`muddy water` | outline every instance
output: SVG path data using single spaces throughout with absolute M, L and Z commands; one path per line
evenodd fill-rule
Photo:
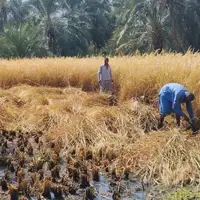
M 139 186 L 140 184 L 139 182 L 123 181 L 120 183 L 123 188 L 122 197 L 123 200 L 145 200 L 145 192 L 141 191 L 137 191 L 136 193 L 136 190 L 140 190 Z M 105 179 L 102 175 L 100 178 L 100 182 L 98 183 L 92 183 L 96 189 L 98 194 L 98 198 L 97 196 L 96 200 L 112 200 L 112 196 L 113 192 L 112 191 L 112 187 L 110 187 L 111 183 L 109 180 L 105 180 Z
M 127 180 L 115 181 L 111 179 L 107 178 L 106 174 L 100 174 L 100 181 L 98 182 L 91 181 L 90 184 L 95 190 L 95 196 L 96 196 L 95 200 L 113 200 L 112 196 L 115 190 L 120 191 L 121 200 L 145 200 L 145 192 L 143 192 L 142 187 L 140 182 L 136 180 Z M 12 164 L 14 167 L 16 173 L 17 165 L 19 168 L 19 160 L 20 159 L 19 154 L 28 150 L 27 145 L 21 150 L 19 143 L 22 137 L 17 136 L 13 136 L 13 138 L 10 142 L 4 135 L 3 142 L 7 141 L 6 149 L 1 149 L 5 146 L 0 144 L 0 154 L 1 158 L 12 158 Z M 45 138 L 41 137 L 37 143 L 31 134 L 27 136 L 28 143 L 33 147 L 33 156 L 35 159 L 39 155 L 43 153 L 43 150 L 47 151 L 48 150 L 53 150 L 48 147 L 46 143 Z M 5 169 L 7 177 L 7 182 L 15 185 L 17 181 L 17 177 L 15 173 L 11 172 L 10 168 L 8 169 L 0 165 L 0 182 L 5 176 Z M 67 195 L 64 188 L 61 194 L 63 194 L 63 198 L 61 199 L 68 200 L 82 200 L 85 193 L 85 189 L 79 189 L 76 191 L 76 195 L 73 195 L 64 196 L 65 193 Z M 30 175 L 27 171 L 31 169 L 30 166 L 30 162 L 33 162 L 30 155 L 25 154 L 24 159 L 24 166 L 22 167 L 25 174 L 24 179 L 30 181 Z M 59 177 L 65 177 L 66 173 L 66 169 L 68 169 L 65 159 L 61 156 L 58 164 L 60 167 L 59 173 Z M 47 159 L 42 166 L 42 170 L 44 173 L 43 181 L 45 177 L 51 177 L 51 172 L 52 172 L 49 168 L 49 162 Z M 0 190 L 0 200 L 9 199 L 8 191 L 4 192 Z M 59 200 L 55 196 L 51 191 L 50 196 L 50 200 Z M 31 200 L 46 199 L 44 198 L 40 198 L 33 196 L 28 198 Z M 78 183 L 72 182 L 75 186 L 75 188 L 79 188 L 80 186 Z M 33 192 L 32 194 L 38 196 L 38 192 Z M 46 145 L 39 146 L 40 142 Z M 58 182 L 54 182 L 59 184 L 61 179 L 59 179 Z M 90 173 L 90 168 L 87 172 Z M 24 142 L 26 141 L 24 138 Z M 49 190 L 52 191 L 52 189 Z
M 135 190 L 140 190 L 140 187 L 137 186 L 140 185 L 139 182 L 132 181 L 128 180 L 129 181 L 122 181 L 120 184 L 118 183 L 123 189 L 122 196 L 122 200 L 145 200 L 145 192 L 141 191 L 137 191 Z M 113 189 L 115 189 L 111 186 L 112 184 L 112 182 L 108 180 L 105 179 L 103 175 L 100 176 L 100 180 L 101 181 L 97 182 L 92 181 L 91 184 L 95 189 L 96 191 L 96 196 L 95 200 L 112 200 Z M 78 200 L 82 199 L 83 194 L 85 190 L 81 190 L 81 189 L 77 191 L 77 195 L 75 195 L 63 196 L 63 199 L 74 200 Z M 4 177 L 5 173 L 4 174 L 5 168 L 6 167 L 0 167 L 0 179 L 2 179 Z M 56 200 L 53 193 L 51 193 L 51 199 L 49 200 Z M 35 197 L 31 197 L 28 199 L 33 200 L 39 200 Z
M 0 180 L 3 176 L 4 178 L 4 173 L 5 167 L 1 167 L 0 165 Z

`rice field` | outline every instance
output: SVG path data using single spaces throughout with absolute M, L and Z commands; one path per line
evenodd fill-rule
M 117 185 L 127 177 L 141 183 L 140 190 L 145 191 L 146 199 L 182 199 L 173 194 L 171 196 L 158 192 L 154 194 L 154 188 L 165 188 L 164 191 L 189 186 L 198 191 L 200 180 L 200 136 L 193 137 L 190 130 L 186 130 L 186 124 L 182 123 L 181 128 L 177 129 L 173 118 L 169 116 L 163 129 L 158 132 L 157 127 L 159 115 L 156 104 L 158 91 L 162 85 L 169 82 L 179 82 L 194 93 L 196 98 L 193 104 L 196 120 L 198 125 L 200 114 L 200 94 L 199 90 L 200 80 L 200 55 L 189 52 L 184 55 L 179 54 L 149 55 L 129 57 L 114 57 L 110 59 L 114 80 L 115 96 L 98 93 L 97 74 L 98 67 L 103 63 L 103 57 L 79 58 L 56 58 L 9 60 L 0 60 L 0 127 L 1 133 L 0 164 L 6 167 L 6 177 L 2 176 L 2 180 L 8 184 L 8 190 L 12 195 L 13 191 L 17 192 L 21 198 L 29 193 L 43 197 L 48 197 L 50 191 L 61 194 L 65 194 L 67 199 L 73 198 L 73 194 L 79 190 L 74 185 L 74 181 L 79 186 L 97 180 L 101 173 Z M 112 199 L 124 199 L 119 189 L 117 195 L 110 197 Z M 87 188 L 78 199 L 87 199 Z M 32 183 L 33 175 L 38 176 Z M 16 178 L 16 182 L 8 181 Z M 0 191 L 6 197 L 6 192 Z
M 199 64 L 200 59 L 199 54 L 193 54 L 189 51 L 186 55 L 177 54 L 149 55 L 129 57 L 116 57 L 110 58 L 110 63 L 112 68 L 115 85 L 115 89 L 119 92 L 119 96 L 121 101 L 127 100 L 134 96 L 147 95 L 150 99 L 156 96 L 158 91 L 163 84 L 170 82 L 177 82 L 181 83 L 198 95 L 200 82 L 199 79 Z M 89 58 L 58 58 L 36 59 L 8 60 L 1 60 L 0 67 L 0 87 L 7 88 L 22 84 L 26 84 L 36 86 L 65 87 L 69 86 L 76 87 L 80 87 L 85 91 L 96 91 L 98 86 L 97 83 L 97 72 L 98 68 L 103 62 L 103 57 L 91 57 Z

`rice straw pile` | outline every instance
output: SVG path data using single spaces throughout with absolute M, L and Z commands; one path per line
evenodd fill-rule
M 171 116 L 167 119 L 168 127 L 161 131 L 156 130 L 159 115 L 156 108 L 135 100 L 129 100 L 117 106 L 109 106 L 109 95 L 93 93 L 87 93 L 75 88 L 61 88 L 37 87 L 22 85 L 5 90 L 1 89 L 0 106 L 1 111 L 0 120 L 1 129 L 14 130 L 21 130 L 25 132 L 33 132 L 43 131 L 49 140 L 62 138 L 64 145 L 62 152 L 62 156 L 69 156 L 73 151 L 77 160 L 91 152 L 93 156 L 94 162 L 102 167 L 105 161 L 109 163 L 110 170 L 116 168 L 118 175 L 123 175 L 124 170 L 128 168 L 134 175 L 142 178 L 155 184 L 173 185 L 190 183 L 191 184 L 198 184 L 200 171 L 200 145 L 199 136 L 194 138 L 190 136 L 191 132 L 174 129 Z

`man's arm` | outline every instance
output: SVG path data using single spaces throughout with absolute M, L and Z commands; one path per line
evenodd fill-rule
M 183 118 L 185 114 L 183 112 L 181 108 L 181 104 L 179 100 L 179 99 L 176 98 L 173 103 L 172 107 L 175 114 L 179 116 L 183 116 Z
M 184 112 L 182 118 L 183 116 L 184 120 L 188 122 L 194 134 L 195 132 L 196 134 L 197 128 L 196 130 L 193 118 L 191 121 L 187 116 L 187 114 L 186 116 Z M 180 116 L 176 114 L 177 125 L 180 126 Z
M 102 72 L 101 67 L 100 65 L 98 72 L 98 80 L 99 84 L 101 80 L 101 70 Z
M 197 130 L 195 126 L 194 113 L 193 115 L 192 103 L 190 102 L 188 103 L 186 103 L 186 108 L 190 118 L 189 123 L 193 131 L 194 132 L 198 131 Z
M 110 66 L 110 75 L 112 82 L 113 80 L 112 75 L 112 71 Z
M 194 118 L 194 116 L 192 107 L 192 103 L 190 102 L 188 103 L 186 103 L 186 108 L 190 118 L 192 121 Z
M 182 117 L 183 117 L 183 119 L 189 123 L 194 133 L 196 129 L 195 129 L 194 125 L 193 116 L 192 105 L 186 105 L 188 113 L 189 113 L 190 117 L 192 120 L 189 119 L 187 115 L 183 112 L 182 113 L 181 106 L 179 99 L 180 99 L 179 96 L 177 96 L 174 101 L 173 105 L 173 109 L 176 114 L 177 122 L 178 127 L 180 122 L 179 118 Z

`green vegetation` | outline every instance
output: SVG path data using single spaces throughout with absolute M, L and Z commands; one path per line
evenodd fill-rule
M 179 189 L 175 192 L 169 195 L 166 195 L 168 196 L 164 199 L 167 200 L 187 200 L 192 199 L 190 200 L 200 199 L 200 192 L 195 191 L 187 188 L 182 188 L 180 189 Z
M 108 0 L 30 0 L 1 0 L 0 5 L 0 57 L 33 57 L 56 56 L 82 56 L 98 54 L 134 54 L 139 51 L 141 53 L 156 51 L 159 53 L 163 50 L 168 51 L 185 52 L 190 48 L 195 51 L 200 50 L 200 2 L 197 0 L 139 0 L 116 0 L 114 1 Z

